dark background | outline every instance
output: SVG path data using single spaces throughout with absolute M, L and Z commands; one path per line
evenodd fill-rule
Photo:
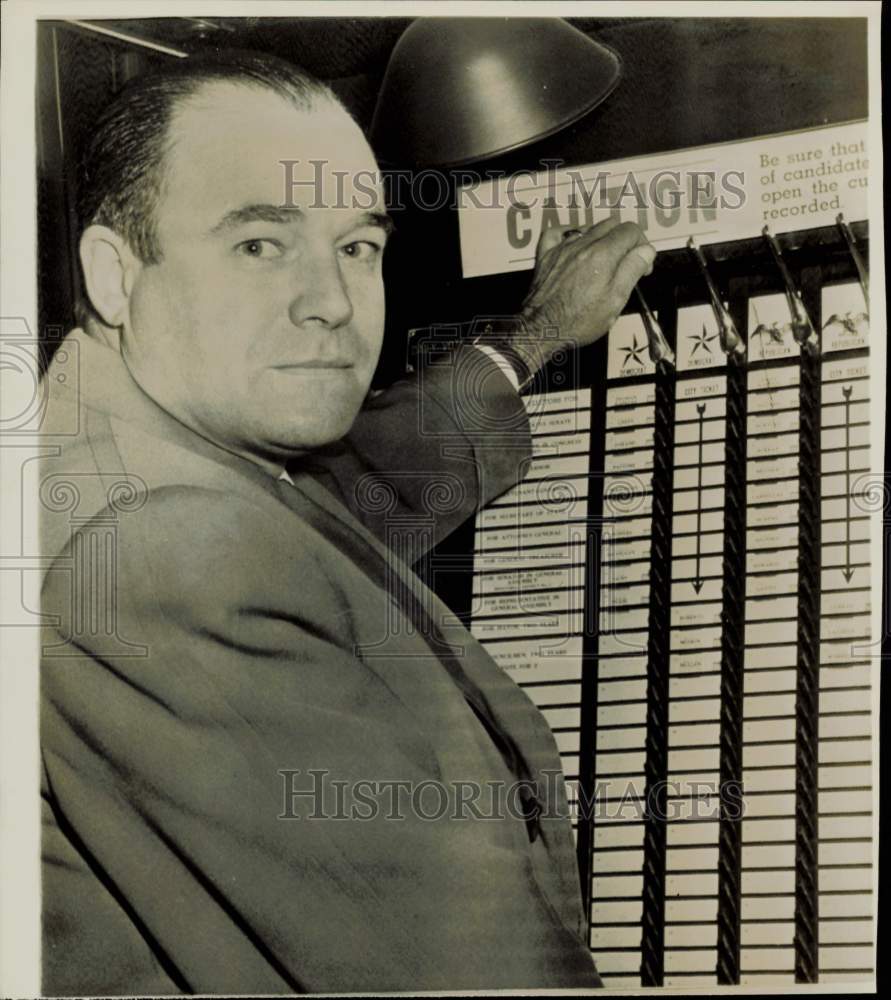
M 624 60 L 623 78 L 606 102 L 568 129 L 515 153 L 475 165 L 475 169 L 535 169 L 545 158 L 563 158 L 569 166 L 864 118 L 867 112 L 866 19 L 809 18 L 779 19 L 568 18 L 572 24 L 613 48 Z M 74 167 L 82 141 L 103 104 L 131 77 L 176 56 L 161 54 L 138 44 L 142 39 L 191 53 L 218 47 L 262 50 L 288 58 L 329 82 L 363 127 L 368 127 L 390 52 L 410 18 L 184 18 L 93 21 L 132 36 L 133 42 L 119 41 L 67 22 L 42 22 L 38 34 L 37 115 L 38 119 L 39 319 L 46 359 L 73 322 L 72 306 L 79 287 L 77 256 L 78 223 L 74 216 Z M 456 213 L 446 208 L 437 212 L 406 209 L 395 214 L 398 228 L 387 255 L 388 324 L 377 384 L 386 384 L 403 369 L 406 333 L 408 327 L 515 311 L 529 282 L 529 273 L 461 280 Z

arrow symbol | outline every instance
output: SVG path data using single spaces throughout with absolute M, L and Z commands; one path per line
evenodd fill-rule
M 696 547 L 695 558 L 696 562 L 695 575 L 692 583 L 695 593 L 699 594 L 705 581 L 700 577 L 701 544 L 700 534 L 701 528 L 701 514 L 702 498 L 701 494 L 702 476 L 703 446 L 704 427 L 703 423 L 706 403 L 697 404 L 697 412 L 699 417 L 698 438 L 697 484 L 696 519 Z
M 842 572 L 847 584 L 851 581 L 854 571 L 851 565 L 851 513 L 850 452 L 850 410 L 852 390 L 852 386 L 842 388 L 845 401 L 845 471 L 846 495 L 845 568 Z

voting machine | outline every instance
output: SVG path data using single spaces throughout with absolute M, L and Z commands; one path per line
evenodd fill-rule
M 615 192 L 628 191 L 630 176 L 644 193 L 659 172 L 688 197 L 690 174 L 710 175 L 714 199 L 613 206 L 615 214 L 643 223 L 659 254 L 655 268 L 599 348 L 580 363 L 565 358 L 524 398 L 532 423 L 533 457 L 524 480 L 477 515 L 473 538 L 472 595 L 466 608 L 471 631 L 543 711 L 555 735 L 569 787 L 592 953 L 607 987 L 808 984 L 873 977 L 875 691 L 878 645 L 871 631 L 871 522 L 882 501 L 881 482 L 870 474 L 871 379 L 865 122 L 661 154 L 535 176 L 499 212 L 459 206 L 464 276 L 529 268 L 542 225 L 584 225 L 601 218 L 577 196 L 584 183 L 603 176 Z M 744 174 L 742 203 L 719 188 L 731 169 Z M 497 181 L 476 190 L 480 197 L 506 194 Z

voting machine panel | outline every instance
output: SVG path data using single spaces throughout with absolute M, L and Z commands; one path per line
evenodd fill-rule
M 839 197 L 763 199 L 776 165 L 807 159 L 840 164 L 838 176 L 856 181 L 864 127 L 857 124 L 739 144 L 732 162 L 750 165 L 750 203 L 742 209 L 644 218 L 659 254 L 655 271 L 570 386 L 540 385 L 525 398 L 532 424 L 533 456 L 524 481 L 480 512 L 475 525 L 471 631 L 541 709 L 553 730 L 569 786 L 592 952 L 607 987 L 807 983 L 870 979 L 874 969 L 874 649 L 871 624 L 870 524 L 882 494 L 870 470 L 870 347 L 867 225 L 863 184 L 836 184 Z M 508 210 L 503 248 L 481 212 L 461 217 L 464 266 L 477 274 L 527 266 L 514 245 L 522 231 Z M 566 177 L 541 177 L 541 203 L 518 217 L 526 226 L 596 222 L 566 196 Z M 676 170 L 727 161 L 725 146 L 607 165 L 611 179 L 631 173 L 642 183 L 666 162 Z M 802 210 L 764 220 L 777 204 Z

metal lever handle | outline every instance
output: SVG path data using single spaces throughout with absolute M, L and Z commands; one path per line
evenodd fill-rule
M 852 233 L 848 224 L 844 219 L 841 213 L 836 217 L 836 224 L 841 233 L 854 260 L 868 312 L 869 304 L 869 273 L 867 265 L 857 247 Z
M 668 344 L 655 316 L 647 304 L 639 287 L 635 286 L 635 291 L 641 310 L 641 316 L 647 335 L 650 358 L 656 364 L 662 362 L 674 368 L 676 364 L 675 354 Z
M 712 308 L 718 327 L 720 345 L 725 354 L 741 359 L 745 357 L 746 347 L 712 280 L 705 257 L 701 250 L 695 243 L 694 238 L 690 237 L 687 243 L 688 248 L 693 254 L 699 266 L 709 293 Z
M 819 338 L 815 328 L 805 308 L 800 292 L 794 283 L 784 260 L 778 243 L 766 225 L 761 232 L 768 244 L 784 282 L 786 299 L 791 313 L 793 336 L 800 346 L 806 346 L 815 350 L 819 350 Z

